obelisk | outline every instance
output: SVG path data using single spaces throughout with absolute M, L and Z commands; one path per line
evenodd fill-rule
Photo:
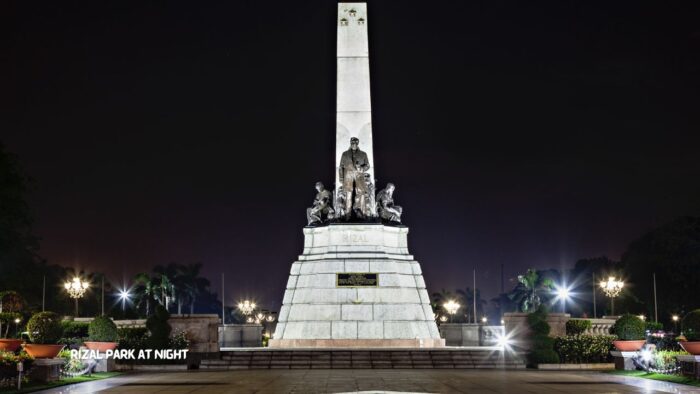
M 409 252 L 407 238 L 409 227 L 386 222 L 386 216 L 382 220 L 361 222 L 321 220 L 316 225 L 304 227 L 304 250 L 291 267 L 274 335 L 268 346 L 275 348 L 427 348 L 444 347 L 444 342 L 439 333 L 420 265 Z M 338 169 L 342 154 L 350 146 L 350 138 L 357 137 L 370 165 L 371 182 L 374 183 L 366 3 L 339 3 L 338 9 L 336 175 L 336 191 L 340 185 Z
M 337 85 L 336 108 L 336 169 L 335 174 L 336 190 L 340 187 L 338 166 L 342 153 L 348 149 L 351 136 L 360 139 L 360 149 L 367 153 L 370 164 L 369 173 L 371 177 L 371 183 L 374 184 L 374 169 L 371 116 L 370 82 L 367 19 L 367 10 L 366 3 L 339 3 L 337 18 Z

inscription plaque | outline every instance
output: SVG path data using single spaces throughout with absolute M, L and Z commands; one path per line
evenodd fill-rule
M 336 273 L 336 287 L 378 287 L 378 273 Z

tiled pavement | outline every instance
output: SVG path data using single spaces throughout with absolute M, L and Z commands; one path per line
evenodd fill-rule
M 281 393 L 335 393 L 364 391 L 381 392 L 385 391 L 423 393 L 534 393 L 538 394 L 563 393 L 700 393 L 700 389 L 696 388 L 635 378 L 630 378 L 597 373 L 576 372 L 507 370 L 284 370 L 245 370 L 218 372 L 179 372 L 131 374 L 98 381 L 48 390 L 44 393 L 91 393 L 95 392 L 116 393 Z

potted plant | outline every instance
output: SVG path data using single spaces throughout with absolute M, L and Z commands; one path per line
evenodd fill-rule
M 613 332 L 618 338 L 618 340 L 612 341 L 617 350 L 628 352 L 640 350 L 646 342 L 645 337 L 645 330 L 646 326 L 644 321 L 637 316 L 629 314 L 625 314 L 616 321 L 613 327 Z
M 9 328 L 12 323 L 21 318 L 21 314 L 14 312 L 0 312 L 0 327 L 4 327 L 4 330 L 2 330 L 2 338 L 0 338 L 0 351 L 14 352 L 19 349 L 22 343 L 22 339 L 12 338 L 8 338 Z
M 102 352 L 115 349 L 117 346 L 117 342 L 118 334 L 116 325 L 109 317 L 103 316 L 99 316 L 94 318 L 88 327 L 88 340 L 83 343 L 88 349 L 95 350 Z
M 24 301 L 20 295 L 14 291 L 0 292 L 0 350 L 15 352 L 22 345 L 22 339 L 8 338 L 11 324 L 17 324 L 17 319 L 21 319 L 22 315 L 19 313 L 23 308 Z
M 690 312 L 682 319 L 682 331 L 686 340 L 679 343 L 683 349 L 692 355 L 700 355 L 700 308 Z
M 60 338 L 62 333 L 62 329 L 60 323 L 60 318 L 56 313 L 50 312 L 40 312 L 33 315 L 27 323 L 27 329 L 29 337 L 32 343 L 24 345 L 25 351 L 31 356 L 35 358 L 55 358 L 65 345 L 56 344 Z

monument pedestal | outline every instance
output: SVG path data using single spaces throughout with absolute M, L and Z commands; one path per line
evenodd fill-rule
M 380 224 L 345 224 L 339 223 L 321 227 L 304 228 L 304 251 L 297 261 L 293 263 L 274 335 L 268 344 L 274 348 L 399 348 L 444 347 L 444 340 L 440 337 L 419 263 L 408 253 L 407 242 L 408 228 L 403 226 L 388 226 Z

